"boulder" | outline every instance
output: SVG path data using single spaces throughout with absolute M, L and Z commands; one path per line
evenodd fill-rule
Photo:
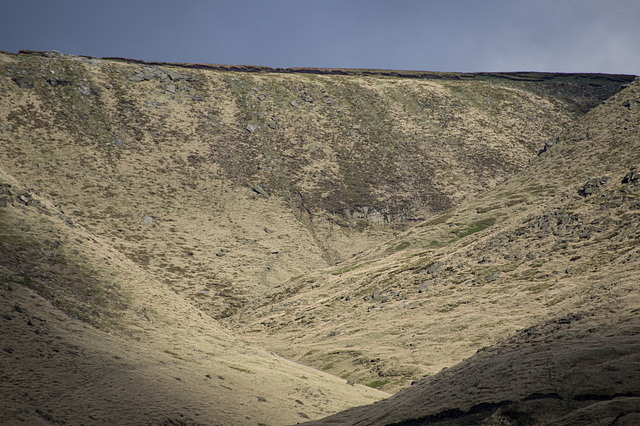
M 153 67 L 143 67 L 143 68 L 136 73 L 136 74 L 129 78 L 130 81 L 135 82 L 147 81 L 155 78 L 164 81 L 168 78 L 173 81 L 177 81 L 181 80 L 190 81 L 194 79 L 190 76 L 185 75 L 169 70 L 165 70 Z
M 546 141 L 544 146 L 540 149 L 539 150 L 537 155 L 539 156 L 547 151 L 552 147 L 554 143 L 552 139 Z
M 46 81 L 53 87 L 63 86 L 67 86 L 71 84 L 71 81 L 67 80 L 61 80 L 55 77 L 50 76 L 46 78 Z
M 34 87 L 34 82 L 32 78 L 22 76 L 18 76 L 13 78 L 13 80 L 16 84 L 19 87 L 23 89 L 30 89 Z
M 486 279 L 487 282 L 491 282 L 497 280 L 500 276 L 500 272 L 496 271 L 489 275 Z
M 261 195 L 268 196 L 267 192 L 258 184 L 254 184 L 252 188 L 253 191 Z
M 301 95 L 301 99 L 306 102 L 313 103 L 313 100 L 310 93 L 306 91 Z
M 426 272 L 429 274 L 433 274 L 434 273 L 444 265 L 444 263 L 440 262 L 436 262 L 429 266 L 429 267 Z
M 388 297 L 383 295 L 380 291 L 376 290 L 372 292 L 371 299 L 384 303 L 388 301 L 389 299 Z
M 11 190 L 9 189 L 13 186 L 10 184 L 4 183 L 0 183 L 0 195 L 4 195 L 5 194 L 11 196 L 12 194 Z
M 428 280 L 420 285 L 418 288 L 418 293 L 426 293 L 431 285 L 433 281 L 432 280 Z
M 181 74 L 171 70 L 164 70 L 169 77 L 172 81 L 179 81 L 181 80 L 190 81 L 194 80 L 194 78 L 188 75 Z
M 607 180 L 606 176 L 601 178 L 594 178 L 590 179 L 578 189 L 577 193 L 583 197 L 587 197 L 595 193 L 601 185 L 602 186 Z

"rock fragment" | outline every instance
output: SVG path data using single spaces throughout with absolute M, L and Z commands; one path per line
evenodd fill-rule
M 13 80 L 16 84 L 19 87 L 23 89 L 32 89 L 34 86 L 34 82 L 32 78 L 22 76 L 18 76 L 13 78 Z
M 640 179 L 640 174 L 637 167 L 633 166 L 634 167 L 631 167 L 629 172 L 625 175 L 621 182 L 623 184 L 635 183 L 639 181 Z
M 486 278 L 487 282 L 491 282 L 497 280 L 500 276 L 500 272 L 496 271 L 491 274 Z
M 268 196 L 267 192 L 264 189 L 261 185 L 257 184 L 254 184 L 252 188 L 253 191 L 261 195 Z
M 418 288 L 418 293 L 426 293 L 431 285 L 433 281 L 432 280 L 428 280 L 420 285 Z
M 595 193 L 601 185 L 602 186 L 607 180 L 606 176 L 601 178 L 594 178 L 590 179 L 578 189 L 577 193 L 583 197 L 587 197 Z

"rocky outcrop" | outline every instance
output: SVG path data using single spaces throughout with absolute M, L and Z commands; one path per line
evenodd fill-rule
M 179 73 L 173 70 L 163 69 L 158 67 L 145 66 L 141 70 L 137 71 L 134 75 L 129 78 L 130 81 L 135 82 L 147 81 L 153 79 L 157 79 L 163 82 L 168 79 L 172 81 L 178 81 L 182 80 L 187 81 L 192 81 L 194 78 L 188 75 Z M 173 92 L 175 92 L 175 88 L 174 86 Z
M 629 169 L 631 170 L 626 174 L 622 180 L 622 184 L 637 183 L 640 179 L 640 173 L 637 167 L 638 166 L 633 166 Z
M 590 196 L 597 192 L 602 185 L 608 181 L 606 177 L 601 178 L 594 178 L 590 179 L 583 185 L 577 190 L 578 194 L 584 197 Z

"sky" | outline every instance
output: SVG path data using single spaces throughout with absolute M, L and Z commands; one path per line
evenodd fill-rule
M 640 0 L 181 0 L 0 0 L 0 50 L 16 53 L 20 50 L 55 50 L 67 54 L 101 57 L 117 56 L 149 61 L 180 62 L 281 67 L 365 68 L 462 72 L 503 71 L 588 72 L 640 74 Z

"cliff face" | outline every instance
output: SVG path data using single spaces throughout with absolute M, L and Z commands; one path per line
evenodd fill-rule
M 468 74 L 370 70 L 278 69 L 190 64 L 145 63 L 118 58 L 99 59 L 38 52 L 0 55 L 0 210 L 6 230 L 0 263 L 5 281 L 37 293 L 67 315 L 125 339 L 166 342 L 154 349 L 180 360 L 188 356 L 170 348 L 172 338 L 198 314 L 207 322 L 197 326 L 233 346 L 212 316 L 259 346 L 357 383 L 353 401 L 327 397 L 325 409 L 303 414 L 314 417 L 366 401 L 366 389 L 396 390 L 454 363 L 561 308 L 574 308 L 572 296 L 556 294 L 557 268 L 586 272 L 591 251 L 556 239 L 557 235 L 601 235 L 627 222 L 633 209 L 626 205 L 614 222 L 590 212 L 578 217 L 584 198 L 571 198 L 572 208 L 547 205 L 549 198 L 582 187 L 585 199 L 601 191 L 625 197 L 614 183 L 630 170 L 617 156 L 633 161 L 636 104 L 633 77 L 589 74 L 493 73 Z M 451 323 L 477 297 L 492 301 L 483 310 L 501 318 L 490 324 L 477 320 L 480 311 L 470 311 Z M 509 298 L 532 309 L 499 308 L 504 301 L 491 298 L 512 288 L 521 296 Z M 574 253 L 569 264 L 547 260 L 546 250 Z M 264 371 L 236 365 L 243 392 L 254 392 L 241 376 Z M 599 105 L 617 93 L 616 114 Z M 140 321 L 154 321 L 154 331 L 141 332 Z M 153 294 L 162 299 L 163 308 L 154 307 Z M 304 417 L 292 411 L 286 421 Z M 550 301 L 566 296 L 568 305 Z M 513 283 L 529 283 L 524 292 Z M 484 230 L 493 236 L 477 240 Z

